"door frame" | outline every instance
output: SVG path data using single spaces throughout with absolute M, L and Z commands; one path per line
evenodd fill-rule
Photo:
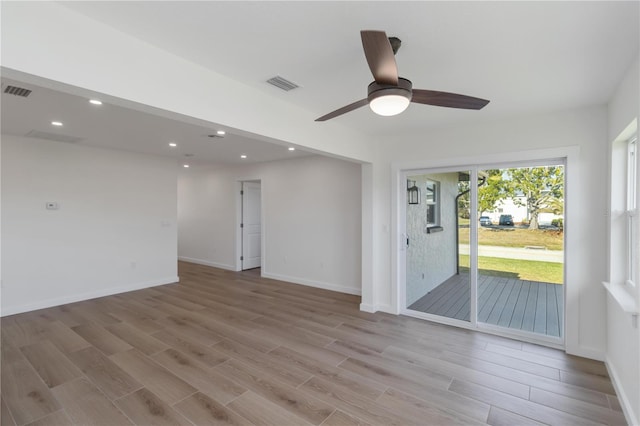
M 260 218 L 261 222 L 261 258 L 260 273 L 262 277 L 266 263 L 265 261 L 266 253 L 265 212 L 264 205 L 264 183 L 261 178 L 257 177 L 251 178 L 242 178 L 236 179 L 235 188 L 236 199 L 235 244 L 235 255 L 234 270 L 238 272 L 242 271 L 242 231 L 241 227 L 242 221 L 242 194 L 241 194 L 243 182 L 247 182 L 260 183 L 261 188 L 260 195 L 260 200 L 261 214 Z
M 401 244 L 398 249 L 398 290 L 397 307 L 400 314 L 463 328 L 476 329 L 477 327 L 476 315 L 477 309 L 477 303 L 476 290 L 475 286 L 471 285 L 470 290 L 470 321 L 466 321 L 432 314 L 409 310 L 406 306 L 406 245 Z M 463 165 L 459 167 L 442 167 L 404 170 L 400 170 L 401 182 L 406 182 L 409 177 L 414 175 L 448 173 L 464 171 L 470 170 L 471 180 L 478 174 L 473 166 Z M 476 266 L 477 258 L 475 254 L 477 250 L 477 235 L 470 233 L 470 285 L 477 277 L 477 270 Z M 406 229 L 406 217 L 407 195 L 406 191 L 398 191 L 401 198 L 399 206 L 400 211 L 398 217 L 398 229 L 402 231 Z M 470 214 L 471 223 L 477 215 L 471 207 Z M 399 237 L 405 242 L 408 236 L 405 233 L 401 232 Z M 472 206 L 475 204 L 473 200 L 476 196 L 474 190 L 470 194 L 472 201 Z
M 580 149 L 577 145 L 557 148 L 492 154 L 470 157 L 461 157 L 425 160 L 418 162 L 393 162 L 391 168 L 391 259 L 392 303 L 397 313 L 429 320 L 436 322 L 503 336 L 515 338 L 519 340 L 564 349 L 570 353 L 579 353 L 579 285 L 567 285 L 567 271 L 574 264 L 573 256 L 567 256 L 569 241 L 573 238 L 572 223 L 574 199 L 579 196 L 572 193 L 571 188 L 579 186 L 579 159 Z M 564 343 L 557 339 L 509 330 L 486 324 L 476 324 L 475 317 L 470 323 L 428 314 L 415 314 L 404 307 L 404 285 L 405 275 L 403 247 L 407 244 L 403 233 L 405 228 L 406 194 L 406 174 L 424 170 L 457 170 L 485 168 L 498 164 L 510 164 L 508 166 L 529 165 L 533 162 L 562 161 L 565 167 L 565 219 L 564 233 L 565 239 L 564 287 Z M 477 217 L 477 212 L 472 208 L 472 220 Z

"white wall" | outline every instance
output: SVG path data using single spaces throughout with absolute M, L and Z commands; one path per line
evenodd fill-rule
M 640 331 L 637 324 L 634 326 L 630 315 L 623 312 L 619 305 L 611 296 L 607 295 L 606 303 L 607 309 L 606 313 L 607 333 L 606 363 L 613 378 L 617 393 L 623 405 L 627 420 L 631 424 L 640 424 Z M 608 138 L 611 148 L 618 135 L 634 120 L 640 119 L 640 87 L 639 80 L 640 70 L 638 57 L 635 59 L 618 88 L 608 108 L 609 118 Z M 621 256 L 619 248 L 625 244 L 626 234 L 612 226 L 610 238 L 609 274 L 608 281 L 615 285 L 620 285 L 619 278 L 625 275 L 620 269 L 625 267 L 620 261 Z M 640 292 L 636 291 L 635 298 L 636 306 L 640 306 Z M 624 208 L 618 205 L 617 210 Z M 626 177 L 622 176 L 624 182 Z
M 180 259 L 231 269 L 236 267 L 236 227 L 238 211 L 239 180 L 260 179 L 262 188 L 263 236 L 263 276 L 360 295 L 361 282 L 361 168 L 359 164 L 318 156 L 309 157 L 232 167 L 194 166 L 179 173 L 178 189 L 179 253 Z
M 392 209 L 396 204 L 391 197 L 391 183 L 401 185 L 391 173 L 392 168 L 418 169 L 427 166 L 456 166 L 460 162 L 474 163 L 476 158 L 489 156 L 504 157 L 507 152 L 513 158 L 528 159 L 527 151 L 575 146 L 579 149 L 576 166 L 571 169 L 577 172 L 576 180 L 568 182 L 567 191 L 571 199 L 566 213 L 567 239 L 566 285 L 573 291 L 567 293 L 567 350 L 571 353 L 602 359 L 605 351 L 605 296 L 600 281 L 605 277 L 606 205 L 602 195 L 606 193 L 606 150 L 607 116 L 605 107 L 594 107 L 578 110 L 566 111 L 464 127 L 426 131 L 420 134 L 396 135 L 379 146 L 378 159 L 374 164 L 374 237 L 375 256 L 372 288 L 365 292 L 371 299 L 362 299 L 363 307 L 397 312 L 397 283 L 392 266 L 393 246 L 391 229 L 397 225 L 392 222 Z
M 78 146 L 72 144 L 2 135 L 2 316 L 10 314 L 177 281 L 176 166 L 173 160 L 117 151 Z M 45 202 L 58 202 L 59 210 L 45 210 Z
M 451 277 L 456 273 L 456 221 L 455 198 L 458 194 L 458 172 L 451 173 L 436 173 L 425 175 L 410 175 L 407 179 L 415 181 L 421 193 L 420 205 L 407 205 L 406 229 L 411 243 L 407 249 L 406 294 L 406 304 L 402 308 L 408 306 Z M 426 233 L 426 218 L 425 189 L 427 180 L 439 182 L 438 202 L 440 210 L 440 225 L 444 229 L 440 232 Z

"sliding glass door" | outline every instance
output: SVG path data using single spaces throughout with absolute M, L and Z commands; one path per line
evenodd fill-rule
M 404 313 L 432 320 L 469 327 L 487 328 L 499 333 L 558 342 L 562 341 L 564 333 L 564 165 L 556 160 L 530 165 L 500 165 L 493 168 L 473 167 L 450 170 L 424 170 L 405 173 L 407 193 L 404 220 L 406 241 L 404 289 Z
M 411 310 L 427 314 L 468 322 L 471 318 L 471 290 L 468 264 L 470 219 L 470 190 L 469 185 L 470 171 L 465 170 L 434 173 L 423 173 L 408 175 L 407 180 L 406 234 L 407 238 L 406 257 L 406 306 Z
M 485 181 L 478 187 L 478 214 L 479 218 L 478 239 L 478 322 L 507 329 L 559 338 L 562 336 L 564 312 L 564 244 L 563 225 L 564 203 L 564 165 L 541 165 L 540 166 L 487 169 L 479 171 L 480 179 Z

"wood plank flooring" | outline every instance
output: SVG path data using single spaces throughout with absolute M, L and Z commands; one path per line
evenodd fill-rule
M 564 308 L 564 294 L 562 285 L 483 275 L 478 276 L 478 321 L 503 327 L 551 336 L 559 337 L 563 328 Z M 453 276 L 410 305 L 409 309 L 421 312 L 469 321 L 470 317 L 470 301 L 469 276 L 466 272 Z
M 566 355 L 561 351 L 406 317 L 359 312 L 359 297 L 260 278 L 256 271 L 237 273 L 186 263 L 179 263 L 181 282 L 2 318 L 2 350 L 1 425 L 125 425 L 129 424 L 238 425 L 557 425 L 626 424 L 603 363 Z

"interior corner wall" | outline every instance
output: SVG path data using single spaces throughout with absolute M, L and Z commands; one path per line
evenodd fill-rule
M 572 287 L 574 294 L 567 302 L 572 317 L 567 319 L 567 325 L 576 325 L 567 336 L 567 350 L 571 353 L 603 360 L 605 348 L 606 311 L 604 290 L 600 282 L 605 276 L 606 209 L 602 196 L 606 191 L 607 114 L 604 105 L 580 109 L 542 114 L 458 127 L 397 134 L 379 147 L 374 164 L 374 181 L 378 186 L 374 196 L 374 245 L 380 248 L 375 254 L 372 292 L 375 305 L 395 313 L 398 309 L 397 272 L 393 263 L 394 231 L 398 224 L 392 222 L 392 209 L 397 208 L 397 202 L 392 199 L 391 184 L 400 184 L 395 176 L 391 176 L 392 170 L 424 168 L 428 164 L 436 164 L 440 167 L 461 166 L 460 162 L 472 162 L 479 157 L 495 156 L 499 158 L 507 153 L 527 161 L 530 150 L 548 150 L 561 147 L 577 147 L 577 179 L 566 186 L 572 200 L 567 212 L 567 227 L 573 230 L 567 233 L 567 285 Z
M 1 181 L 2 185 L 2 312 L 3 316 L 177 281 L 177 260 L 176 193 L 177 168 L 174 160 L 114 150 L 102 149 L 57 142 L 2 135 Z M 46 202 L 56 202 L 57 210 L 46 210 Z
M 630 314 L 625 313 L 611 295 L 607 294 L 606 298 L 607 308 L 606 314 L 607 334 L 606 357 L 605 359 L 629 424 L 640 424 L 640 330 L 636 322 L 635 328 Z M 639 55 L 629 69 L 617 90 L 608 108 L 609 120 L 609 144 L 613 143 L 614 139 L 635 119 L 640 121 L 640 81 L 640 74 Z M 610 235 L 610 249 L 619 244 L 615 235 Z M 636 293 L 636 303 L 640 306 L 640 292 Z M 615 269 L 615 264 L 609 266 Z M 611 276 L 606 280 L 611 280 Z
M 310 156 L 299 158 L 254 164 L 222 167 L 193 165 L 179 173 L 178 186 L 179 259 L 234 270 L 236 263 L 236 238 L 238 181 L 261 179 L 263 227 L 263 263 L 262 276 L 322 288 L 353 294 L 361 294 L 361 234 L 362 224 L 361 165 L 322 156 Z

